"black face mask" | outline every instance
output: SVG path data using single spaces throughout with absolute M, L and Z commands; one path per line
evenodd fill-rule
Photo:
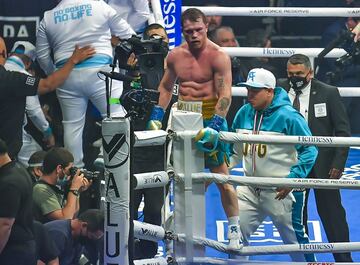
M 289 82 L 294 90 L 300 90 L 304 88 L 309 83 L 306 78 L 307 78 L 308 75 L 304 76 L 306 77 L 294 76 L 288 77 Z

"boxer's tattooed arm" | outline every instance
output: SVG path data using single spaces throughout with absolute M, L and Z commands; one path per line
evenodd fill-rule
M 224 79 L 222 76 L 218 78 L 217 81 L 217 87 L 218 91 L 223 90 L 225 88 L 225 84 Z
M 230 106 L 231 99 L 230 101 L 230 99 L 226 97 L 223 97 L 219 99 L 217 105 L 217 114 L 222 116 L 225 117 L 227 113 Z
M 219 65 L 218 63 L 216 70 L 214 74 L 214 84 L 218 99 L 218 101 L 215 108 L 215 113 L 223 117 L 226 117 L 226 115 L 229 109 L 231 101 L 231 89 L 232 91 L 231 82 L 231 65 L 229 60 L 225 60 L 221 56 L 221 60 L 218 61 Z M 224 58 L 227 59 L 228 57 Z

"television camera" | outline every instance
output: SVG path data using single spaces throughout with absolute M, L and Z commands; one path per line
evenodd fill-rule
M 354 42 L 354 35 L 351 31 L 347 30 L 343 30 L 338 36 L 338 37 L 331 41 L 318 56 L 318 59 L 321 60 L 335 47 L 340 47 L 344 49 L 347 53 L 336 59 L 334 63 L 335 67 L 333 71 L 326 73 L 327 83 L 333 84 L 337 81 L 341 80 L 343 77 L 344 68 L 353 65 L 360 65 L 360 42 Z
M 115 48 L 115 54 L 114 65 L 118 64 L 119 68 L 130 71 L 140 73 L 136 76 L 126 75 L 112 71 L 109 73 L 100 72 L 111 79 L 113 79 L 130 82 L 130 89 L 125 90 L 120 98 L 120 102 L 127 111 L 129 116 L 133 118 L 144 118 L 146 113 L 150 106 L 156 103 L 158 99 L 158 94 L 157 90 L 164 72 L 164 59 L 168 52 L 168 45 L 162 38 L 155 35 L 151 38 L 147 39 L 142 39 L 136 35 L 127 40 L 121 41 L 119 45 Z M 136 60 L 136 65 L 128 65 L 128 58 L 134 53 Z

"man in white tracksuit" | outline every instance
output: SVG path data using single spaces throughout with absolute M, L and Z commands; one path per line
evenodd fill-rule
M 142 32 L 145 28 L 150 15 L 149 0 L 103 0 L 106 2 L 117 11 L 118 14 L 129 23 L 132 28 L 137 32 Z
M 52 72 L 54 68 L 59 68 L 69 59 L 76 44 L 81 47 L 89 45 L 95 48 L 96 54 L 76 66 L 66 82 L 57 90 L 57 94 L 63 114 L 64 138 L 65 147 L 74 155 L 74 166 L 83 167 L 82 137 L 88 100 L 92 102 L 102 115 L 106 116 L 106 99 L 105 82 L 98 77 L 98 71 L 109 71 L 113 58 L 113 52 L 110 41 L 112 35 L 125 39 L 129 38 L 135 33 L 127 22 L 118 15 L 115 10 L 103 1 L 83 0 L 63 0 L 53 9 L 46 12 L 38 30 L 36 47 L 37 57 L 41 67 L 48 73 Z M 113 80 L 111 97 L 119 98 L 122 92 L 122 82 Z M 121 105 L 111 105 L 112 116 L 124 116 L 125 112 Z M 54 59 L 50 59 L 52 52 Z
M 269 71 L 262 68 L 256 68 L 249 71 L 247 81 L 241 84 L 246 86 L 248 90 L 248 99 L 249 103 L 244 105 L 237 113 L 232 124 L 232 131 L 245 134 L 276 135 L 300 135 L 311 136 L 310 130 L 304 118 L 292 106 L 285 90 L 280 87 L 275 87 L 276 81 L 274 75 Z M 293 191 L 289 188 L 271 188 L 248 186 L 237 186 L 239 209 L 240 228 L 244 239 L 244 245 L 249 244 L 249 239 L 266 217 L 270 217 L 285 244 L 305 244 L 309 242 L 302 220 L 305 195 L 305 191 Z M 234 143 L 234 154 L 231 158 L 231 164 L 236 165 L 242 157 L 245 176 L 284 178 L 305 178 L 313 166 L 317 156 L 317 148 L 313 146 L 264 144 Z M 293 261 L 315 261 L 314 254 L 291 253 L 290 255 Z
M 26 96 L 26 113 L 23 124 L 23 133 L 22 146 L 17 156 L 19 162 L 28 167 L 28 161 L 31 155 L 37 151 L 43 150 L 41 147 L 36 141 L 24 128 L 27 124 L 27 115 L 37 128 L 42 132 L 45 142 L 48 147 L 52 147 L 55 143 L 51 128 L 43 112 L 40 104 L 38 95 Z M 35 46 L 29 42 L 21 41 L 17 41 L 14 45 L 4 66 L 6 70 L 20 72 L 28 75 L 32 75 L 28 71 L 31 66 L 32 62 L 35 58 Z

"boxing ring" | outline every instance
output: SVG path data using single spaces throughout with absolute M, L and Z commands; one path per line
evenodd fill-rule
M 134 221 L 134 237 L 141 239 L 155 241 L 164 241 L 166 249 L 165 256 L 147 260 L 134 260 L 135 265 L 150 264 L 258 264 L 254 261 L 209 258 L 205 256 L 205 247 L 210 247 L 222 252 L 240 256 L 259 255 L 288 254 L 293 252 L 310 253 L 331 253 L 349 251 L 360 251 L 360 242 L 341 243 L 316 243 L 293 245 L 255 246 L 246 246 L 238 251 L 228 251 L 227 245 L 211 239 L 206 238 L 206 225 L 205 182 L 230 183 L 236 185 L 250 185 L 272 187 L 339 189 L 360 189 L 360 181 L 356 180 L 298 179 L 288 179 L 245 177 L 233 175 L 226 176 L 204 172 L 204 165 L 203 154 L 195 148 L 193 139 L 197 131 L 203 127 L 201 114 L 181 111 L 174 111 L 171 122 L 172 132 L 144 133 L 135 134 L 138 146 L 160 144 L 164 144 L 167 138 L 172 140 L 172 158 L 173 164 L 165 172 L 152 172 L 134 175 L 136 179 L 136 189 L 140 189 L 166 186 L 172 181 L 174 209 L 173 214 L 164 223 L 164 227 L 156 226 Z M 106 171 L 106 197 L 105 264 L 129 264 L 127 255 L 128 247 L 127 243 L 129 227 L 128 195 L 130 187 L 129 182 L 129 148 L 130 144 L 129 123 L 126 119 L 111 119 L 103 121 L 103 144 L 109 147 L 104 149 L 104 155 Z M 277 16 L 330 16 L 347 17 L 360 12 L 360 8 L 251 8 L 197 7 L 209 15 Z M 334 147 L 339 146 L 360 147 L 360 138 L 354 137 L 284 136 L 244 135 L 235 133 L 221 132 L 220 140 L 233 143 L 238 142 L 256 143 L 299 144 Z M 302 53 L 312 58 L 316 57 L 323 49 L 261 48 L 242 48 L 224 48 L 230 56 L 253 57 L 288 57 L 296 53 Z M 360 97 L 359 88 L 347 87 L 339 89 L 341 95 L 348 97 Z M 341 49 L 334 49 L 325 57 L 332 58 L 337 58 L 347 53 Z M 246 96 L 246 88 L 233 87 L 233 96 Z M 296 264 L 334 264 L 332 263 L 314 262 Z M 153 5 L 154 14 L 158 14 L 162 10 L 156 10 L 157 4 Z

